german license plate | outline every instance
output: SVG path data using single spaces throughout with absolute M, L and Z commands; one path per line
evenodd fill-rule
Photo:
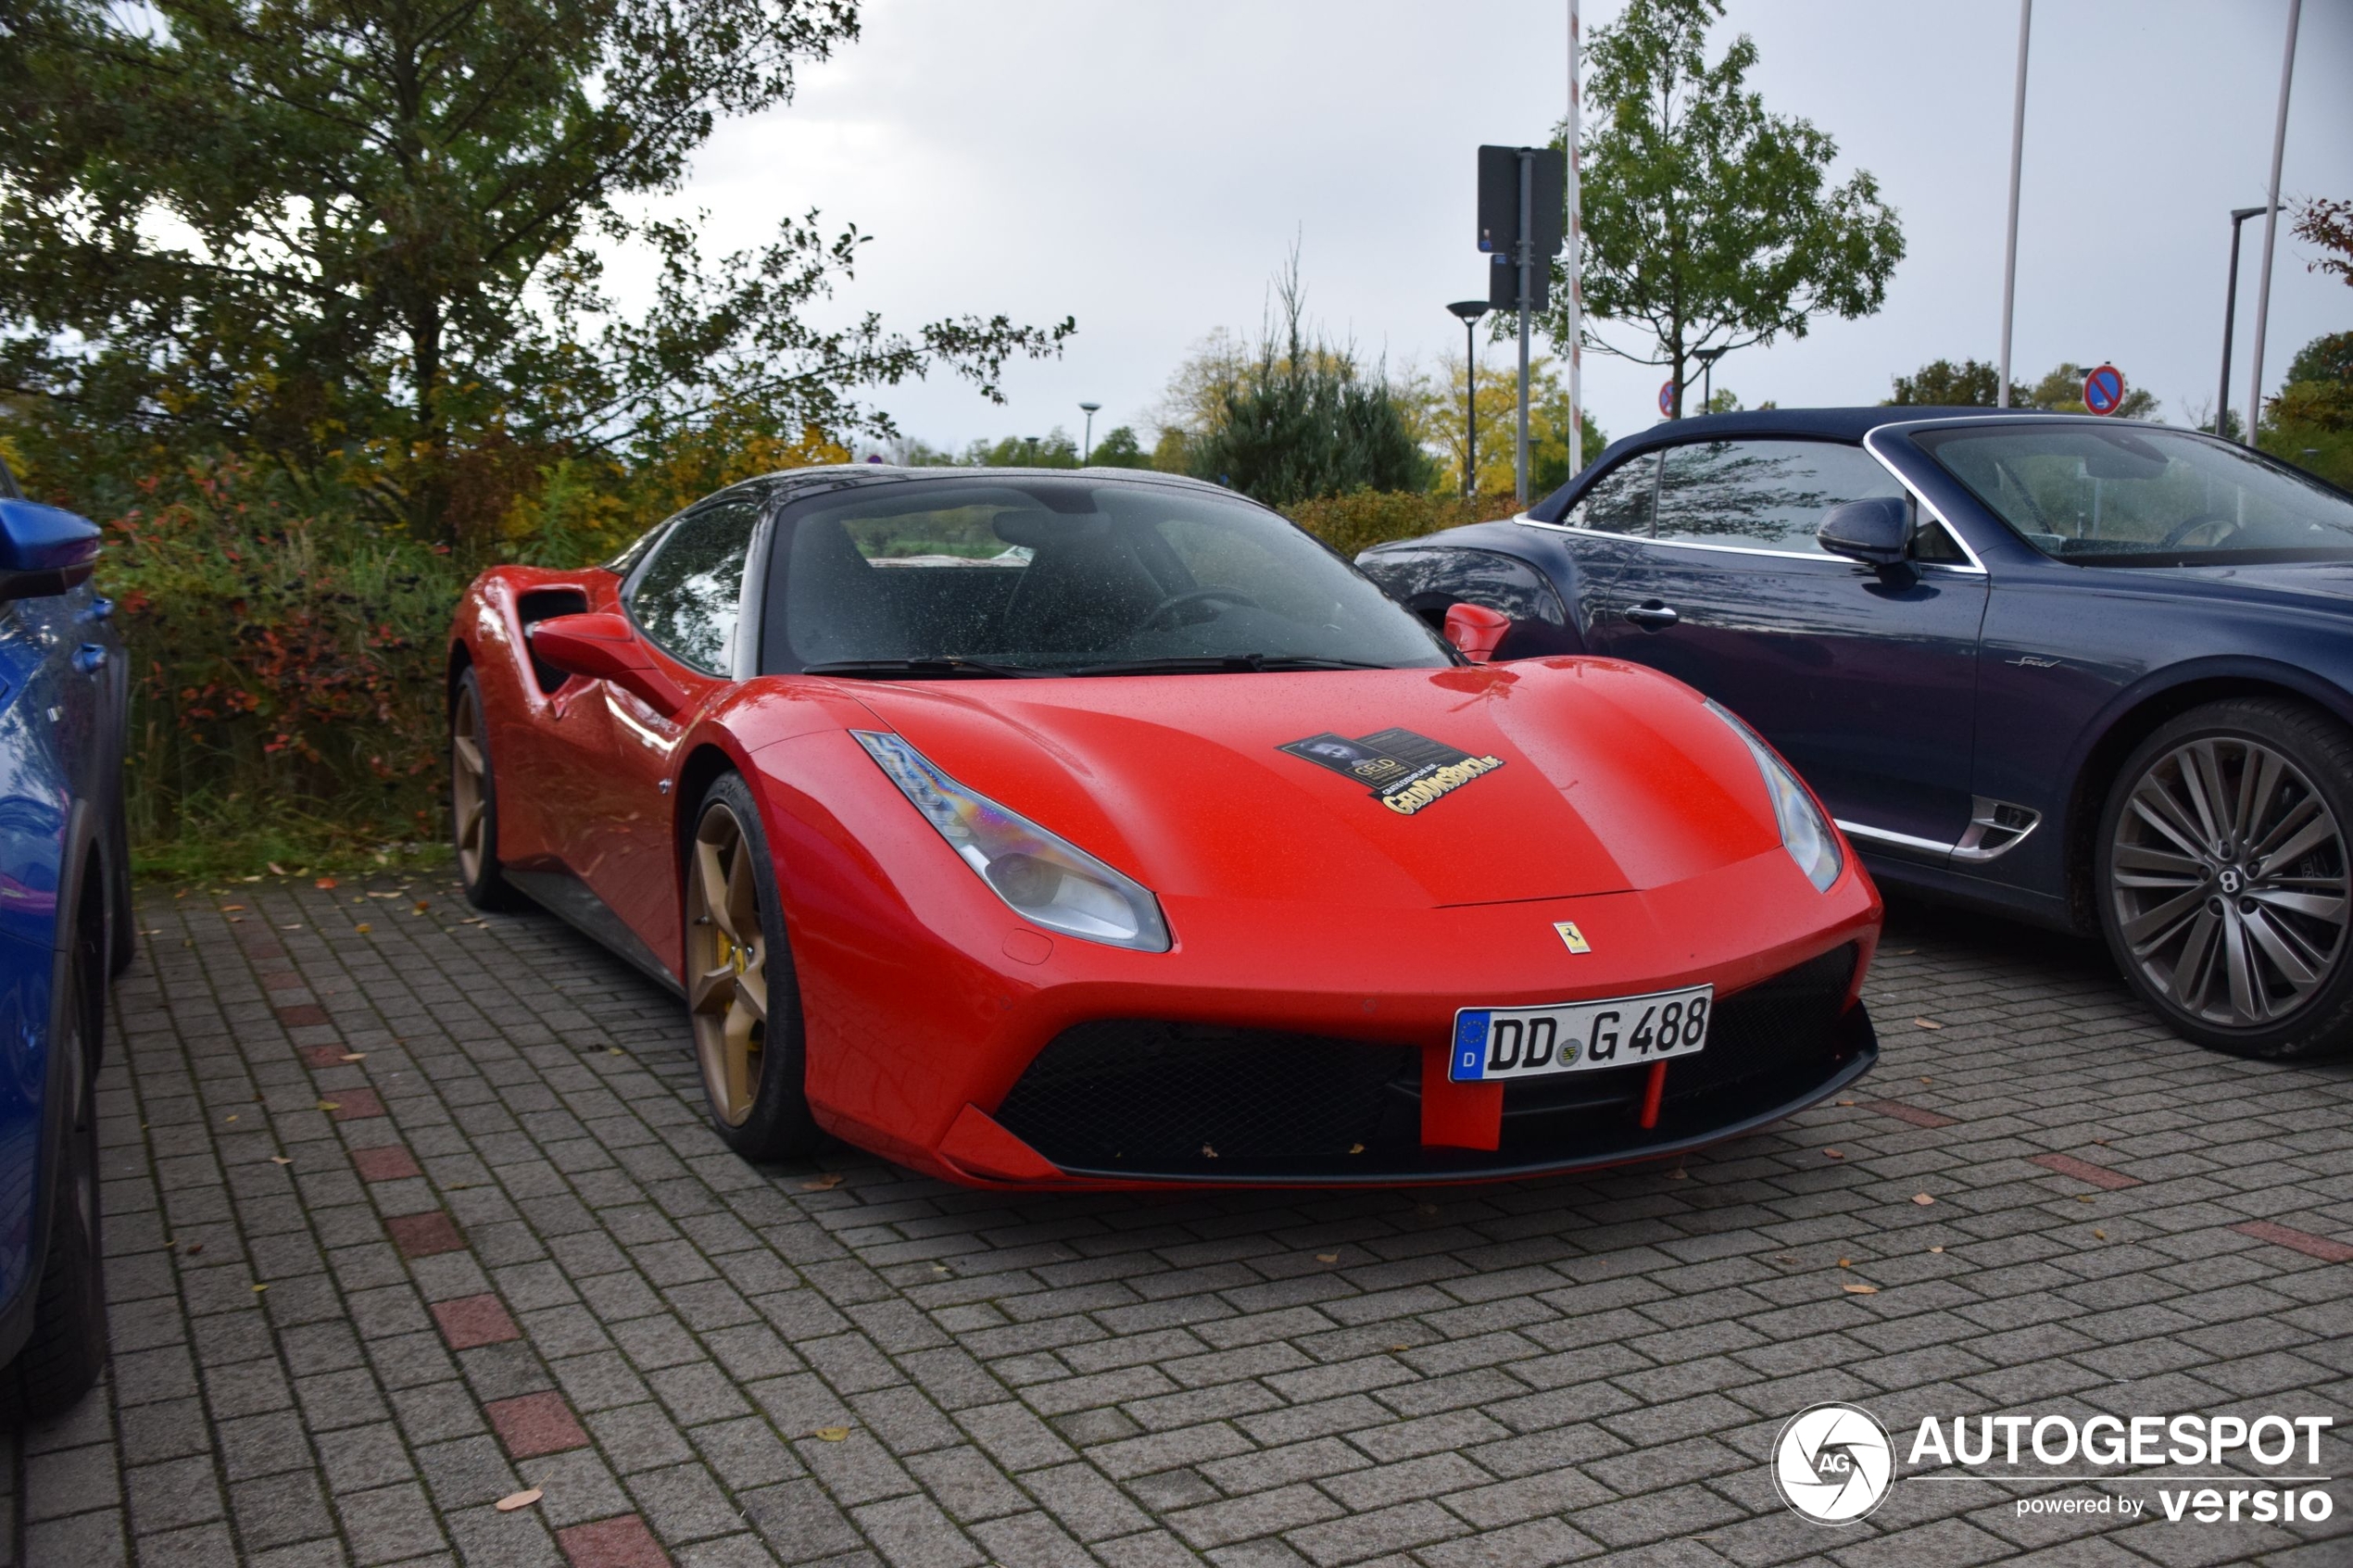
M 1449 1076 L 1456 1082 L 1491 1081 L 1627 1066 L 1699 1053 L 1705 1046 L 1712 1010 L 1713 985 L 1702 985 L 1640 996 L 1544 1007 L 1458 1010 Z

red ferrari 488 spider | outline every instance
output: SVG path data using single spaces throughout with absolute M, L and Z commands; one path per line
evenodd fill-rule
M 1488 662 L 1503 617 L 1458 606 L 1444 638 L 1278 515 L 1209 484 L 1124 470 L 802 470 L 736 485 L 668 521 L 608 566 L 573 571 L 499 567 L 474 583 L 455 620 L 449 672 L 458 862 L 478 905 L 528 894 L 683 994 L 716 1127 L 747 1158 L 804 1153 L 822 1129 L 908 1165 L 969 1184 L 1039 1185 L 1417 1183 L 1531 1174 L 1657 1157 L 1744 1132 L 1831 1095 L 1869 1070 L 1878 1048 L 1858 994 L 1880 927 L 1878 895 L 1804 784 L 1737 719 L 1667 676 L 1604 659 Z

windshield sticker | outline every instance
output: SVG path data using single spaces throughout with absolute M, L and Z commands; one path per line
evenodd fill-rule
M 1504 765 L 1503 759 L 1491 755 L 1478 757 L 1407 730 L 1393 728 L 1353 739 L 1327 732 L 1280 746 L 1278 749 L 1373 786 L 1370 794 L 1390 810 L 1409 816 L 1473 780 Z

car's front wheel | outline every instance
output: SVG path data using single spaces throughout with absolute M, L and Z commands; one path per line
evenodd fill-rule
M 702 801 L 687 847 L 685 951 L 689 1015 L 713 1124 L 731 1148 L 749 1160 L 783 1160 L 809 1154 L 819 1137 L 805 1098 L 804 1035 L 796 976 L 775 889 L 774 871 L 751 793 L 740 775 L 730 773 L 717 779 Z
M 2353 822 L 2353 736 L 2328 716 L 2290 699 L 2248 698 L 2202 706 L 2162 725 L 2128 757 L 2111 789 L 2099 830 L 2095 870 L 2103 930 L 2127 980 L 2180 1034 L 2208 1047 L 2251 1058 L 2284 1059 L 2334 1053 L 2353 1043 L 2353 964 L 2347 950 L 2353 886 L 2347 827 Z
M 455 686 L 450 711 L 451 767 L 451 818 L 455 859 L 465 897 L 474 908 L 492 910 L 514 908 L 521 900 L 502 873 L 498 858 L 498 822 L 496 784 L 479 677 L 471 667 L 463 671 Z

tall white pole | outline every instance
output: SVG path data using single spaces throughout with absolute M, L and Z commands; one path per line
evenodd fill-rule
M 2246 442 L 2251 446 L 2255 444 L 2261 408 L 2262 368 L 2277 223 L 2282 167 L 2301 0 L 2290 0 L 2286 37 L 2271 157 L 2263 251 L 2253 336 Z
M 1572 478 L 1581 470 L 1584 455 L 1581 448 L 1581 327 L 1582 321 L 1581 270 L 1580 86 L 1579 82 L 1580 44 L 1579 0 L 1568 0 L 1568 107 L 1565 142 L 1567 157 L 1567 303 L 1569 423 L 1567 437 L 1568 472 Z
M 2007 408 L 2010 403 L 2012 347 L 2023 127 L 2026 99 L 2032 0 L 2020 0 L 2020 24 L 2016 70 L 1997 394 L 1997 407 Z

